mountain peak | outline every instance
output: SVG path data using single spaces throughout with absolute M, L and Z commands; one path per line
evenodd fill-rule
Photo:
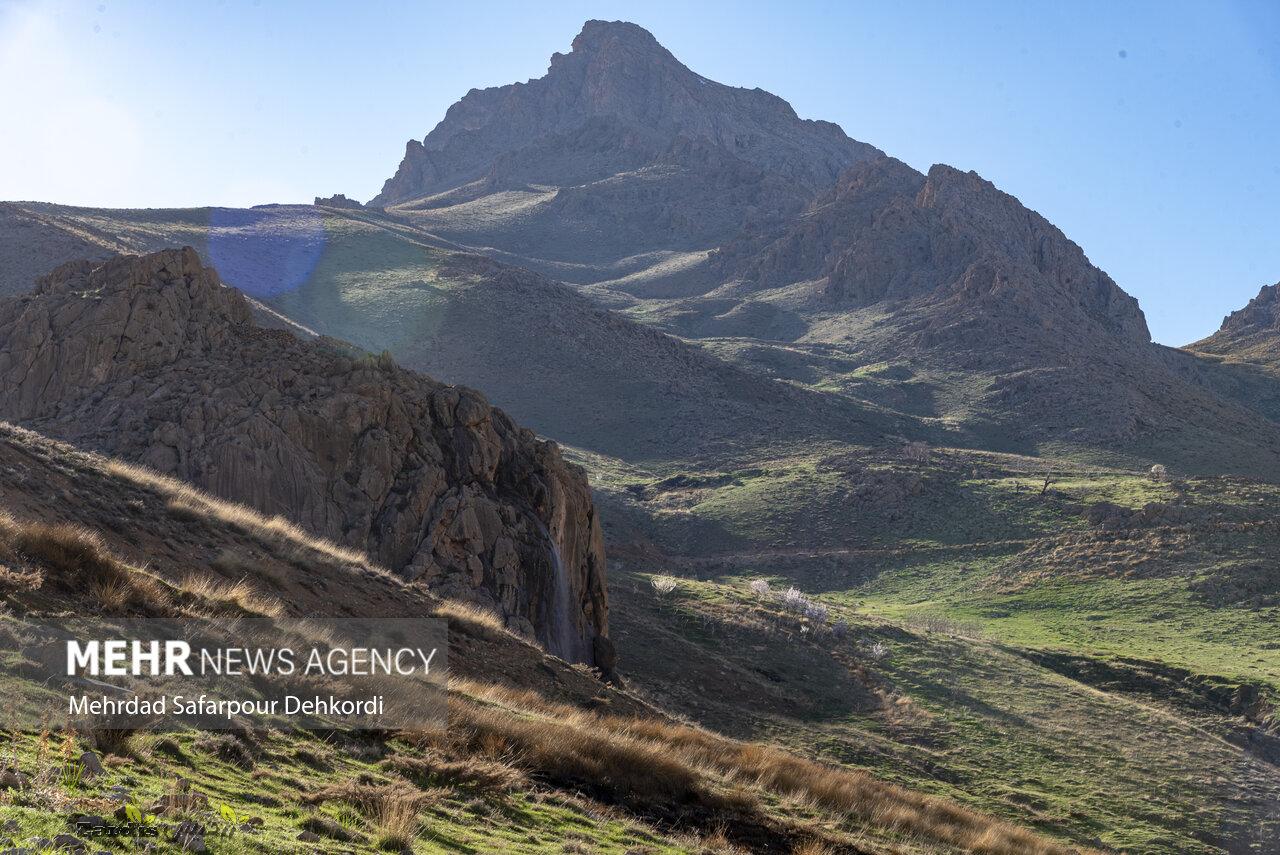
M 1242 309 L 1233 312 L 1224 319 L 1222 331 L 1234 333 L 1280 329 L 1280 283 L 1263 286 L 1257 295 Z
M 1226 316 L 1220 328 L 1206 339 L 1187 345 L 1187 349 L 1280 367 L 1280 283 L 1262 287 L 1257 295 L 1244 307 Z
M 670 54 L 649 31 L 631 22 L 619 21 L 606 21 L 593 19 L 585 22 L 581 31 L 573 41 L 571 49 L 575 52 L 594 52 L 617 45 L 632 48 L 649 50 L 670 56 Z
M 833 123 L 801 120 L 784 99 L 761 90 L 726 86 L 701 76 L 681 63 L 644 28 L 630 22 L 588 20 L 573 41 L 570 53 L 554 53 L 545 76 L 522 83 L 471 91 L 448 109 L 444 119 L 420 142 L 411 142 L 398 170 L 370 205 L 396 205 L 452 191 L 482 180 L 471 192 L 515 190 L 532 185 L 567 187 L 587 185 L 616 175 L 633 175 L 645 167 L 668 161 L 673 152 L 711 147 L 721 162 L 731 161 L 813 193 L 829 187 L 845 167 L 880 152 L 848 137 Z

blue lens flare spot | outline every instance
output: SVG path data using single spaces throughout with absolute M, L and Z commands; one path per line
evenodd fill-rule
M 246 209 L 213 208 L 210 213 L 208 248 L 209 261 L 219 272 L 223 281 L 255 297 L 269 297 L 295 290 L 304 284 L 313 273 L 326 247 L 327 237 L 323 214 L 310 208 Z

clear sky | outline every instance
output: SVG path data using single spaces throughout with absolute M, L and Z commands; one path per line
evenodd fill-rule
M 542 76 L 552 51 L 565 51 L 586 18 L 628 19 L 645 26 L 693 70 L 724 83 L 765 88 L 789 100 L 801 116 L 834 120 L 848 133 L 924 170 L 937 161 L 977 171 L 1056 223 L 1140 302 L 1158 341 L 1177 345 L 1202 337 L 1280 272 L 1280 2 L 815 2 L 460 3 L 249 0 L 59 2 L 55 0 L 0 0 L 0 199 L 31 199 L 90 205 L 142 207 L 303 201 L 337 192 L 368 200 L 394 170 L 408 138 L 421 138 L 466 90 Z

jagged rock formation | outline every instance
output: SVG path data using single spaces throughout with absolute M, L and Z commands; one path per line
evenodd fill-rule
M 311 531 L 368 552 L 375 560 L 446 595 L 480 601 L 501 610 L 510 625 L 538 638 L 570 661 L 611 661 L 601 528 L 582 471 L 564 462 L 557 447 L 520 428 L 473 390 L 440 384 L 331 340 L 304 343 L 285 331 L 258 328 L 241 293 L 226 288 L 189 248 L 95 262 L 72 262 L 54 270 L 28 295 L 0 300 L 0 415 L 85 446 L 146 464 L 217 494 L 296 521 Z M 569 628 L 554 624 L 557 602 L 567 591 Z
M 365 207 L 359 201 L 347 198 L 345 194 L 339 193 L 326 198 L 315 196 L 313 204 L 317 206 L 333 207 L 334 208 L 359 210 Z
M 1224 449 L 1271 471 L 1276 466 L 1280 435 L 1267 407 L 1254 406 L 1260 386 L 1216 371 L 1188 355 L 1153 345 L 1139 305 L 1051 223 L 976 174 L 937 164 L 925 175 L 890 157 L 855 163 L 802 214 L 774 228 L 747 230 L 714 254 L 710 265 L 724 285 L 707 299 L 691 299 L 683 308 L 687 313 L 760 319 L 756 327 L 740 327 L 727 334 L 772 338 L 779 306 L 805 320 L 788 328 L 793 341 L 843 349 L 863 364 L 882 361 L 936 376 L 973 376 L 964 411 L 983 413 L 983 431 L 1035 442 L 1052 439 L 1121 448 L 1187 447 L 1177 435 L 1204 437 L 1191 444 L 1217 467 Z M 1185 462 L 1201 455 L 1178 450 Z M 715 336 L 724 328 L 704 323 Z
M 1220 329 L 1211 336 L 1188 346 L 1190 350 L 1230 357 L 1239 360 L 1259 363 L 1274 368 L 1280 368 L 1280 283 L 1262 287 L 1257 295 L 1243 308 L 1232 313 L 1225 318 Z
M 817 199 L 806 213 L 775 235 L 747 235 L 718 253 L 719 268 L 727 275 L 767 289 L 805 280 L 822 280 L 821 293 L 832 307 L 862 306 L 879 301 L 902 301 L 924 297 L 942 300 L 957 297 L 979 304 L 981 315 L 1015 314 L 1031 325 L 1081 327 L 1092 326 L 1126 341 L 1145 343 L 1151 339 L 1139 304 L 1085 257 L 1083 250 L 1044 218 L 976 174 L 937 164 L 925 176 L 895 159 L 886 157 L 859 163 L 848 170 L 833 189 Z
M 655 247 L 711 247 L 727 238 L 745 222 L 765 220 L 799 210 L 808 198 L 831 184 L 844 167 L 878 153 L 873 147 L 851 140 L 833 123 L 799 119 L 787 102 L 767 92 L 726 86 L 702 77 L 681 64 L 646 31 L 632 23 L 588 21 L 567 54 L 554 54 L 547 75 L 529 82 L 469 92 L 422 141 L 409 141 L 402 164 L 371 205 L 402 205 L 443 232 L 468 233 L 468 214 L 481 206 L 488 213 L 486 237 L 509 251 L 595 260 Z M 576 242 L 564 238 L 566 229 L 576 234 Z

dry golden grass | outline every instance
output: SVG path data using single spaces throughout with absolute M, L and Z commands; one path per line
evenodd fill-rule
M 458 758 L 447 758 L 433 752 L 421 757 L 398 754 L 384 760 L 382 767 L 398 774 L 420 786 L 456 786 L 488 792 L 503 792 L 515 789 L 527 781 L 524 774 L 507 763 L 488 759 L 482 756 L 466 756 Z
M 232 583 L 209 577 L 192 575 L 184 578 L 178 586 L 179 590 L 212 608 L 214 612 L 226 612 L 226 606 L 233 606 L 237 610 L 252 615 L 271 617 L 281 617 L 284 613 L 284 608 L 279 601 L 261 593 L 254 585 L 243 579 Z
M 390 784 L 372 784 L 357 780 L 349 780 L 342 783 L 328 786 L 304 795 L 303 802 L 314 805 L 337 801 L 351 805 L 375 825 L 375 844 L 378 848 L 397 851 L 411 849 L 420 829 L 420 811 L 426 803 L 444 794 L 443 790 L 418 790 L 403 782 Z
M 618 798 L 666 804 L 693 802 L 710 806 L 732 804 L 740 810 L 749 804 L 738 792 L 725 801 L 724 787 L 738 785 L 795 799 L 873 829 L 983 855 L 1065 855 L 1077 851 L 1057 844 L 1027 830 L 947 801 L 907 790 L 859 771 L 819 763 L 767 745 L 741 742 L 659 718 L 628 718 L 596 714 L 544 700 L 534 693 L 462 680 L 451 681 L 450 734 L 465 750 L 504 754 L 514 765 L 555 781 L 606 790 Z
M 825 844 L 820 841 L 810 840 L 797 845 L 792 851 L 792 855 L 830 855 L 831 849 Z
M 391 851 L 411 851 L 414 842 L 418 836 L 420 807 L 418 799 L 408 796 L 397 796 L 383 799 L 379 804 L 372 817 L 376 825 L 375 844 L 379 849 Z
M 434 609 L 433 616 L 447 621 L 450 631 L 459 631 L 473 636 L 486 637 L 504 636 L 518 638 L 515 634 L 508 630 L 501 619 L 494 613 L 463 602 L 452 600 L 442 600 Z
M 112 458 L 103 458 L 102 464 L 104 471 L 161 494 L 166 500 L 166 507 L 171 515 L 184 519 L 212 518 L 275 545 L 282 539 L 300 547 L 320 553 L 333 560 L 376 571 L 381 570 L 359 551 L 344 547 L 310 533 L 283 517 L 265 515 L 243 505 L 215 498 L 186 483 L 143 467 Z
M 0 513 L 0 564 L 21 567 L 21 572 L 5 569 L 6 577 L 22 583 L 21 589 L 28 590 L 39 588 L 70 595 L 88 593 L 91 604 L 105 613 L 120 614 L 134 612 L 150 616 L 206 616 L 233 613 L 277 617 L 284 613 L 280 602 L 264 595 L 245 580 L 232 583 L 192 575 L 176 587 L 113 556 L 96 533 L 75 525 L 20 521 Z
M 703 775 L 657 745 L 613 734 L 605 739 L 581 726 L 579 721 L 561 721 L 540 717 L 522 717 L 500 708 L 483 706 L 461 698 L 449 699 L 450 735 L 463 751 L 498 758 L 510 758 L 512 763 L 554 783 L 594 791 L 620 802 L 636 804 L 720 804 L 718 794 Z
M 113 556 L 95 533 L 81 527 L 63 523 L 53 524 L 19 521 L 7 515 L 0 515 L 0 557 L 14 563 L 31 562 L 39 572 L 40 586 L 74 594 L 86 590 L 100 607 L 110 611 L 133 609 L 151 611 L 163 608 L 169 601 L 164 583 L 140 569 L 131 567 Z

